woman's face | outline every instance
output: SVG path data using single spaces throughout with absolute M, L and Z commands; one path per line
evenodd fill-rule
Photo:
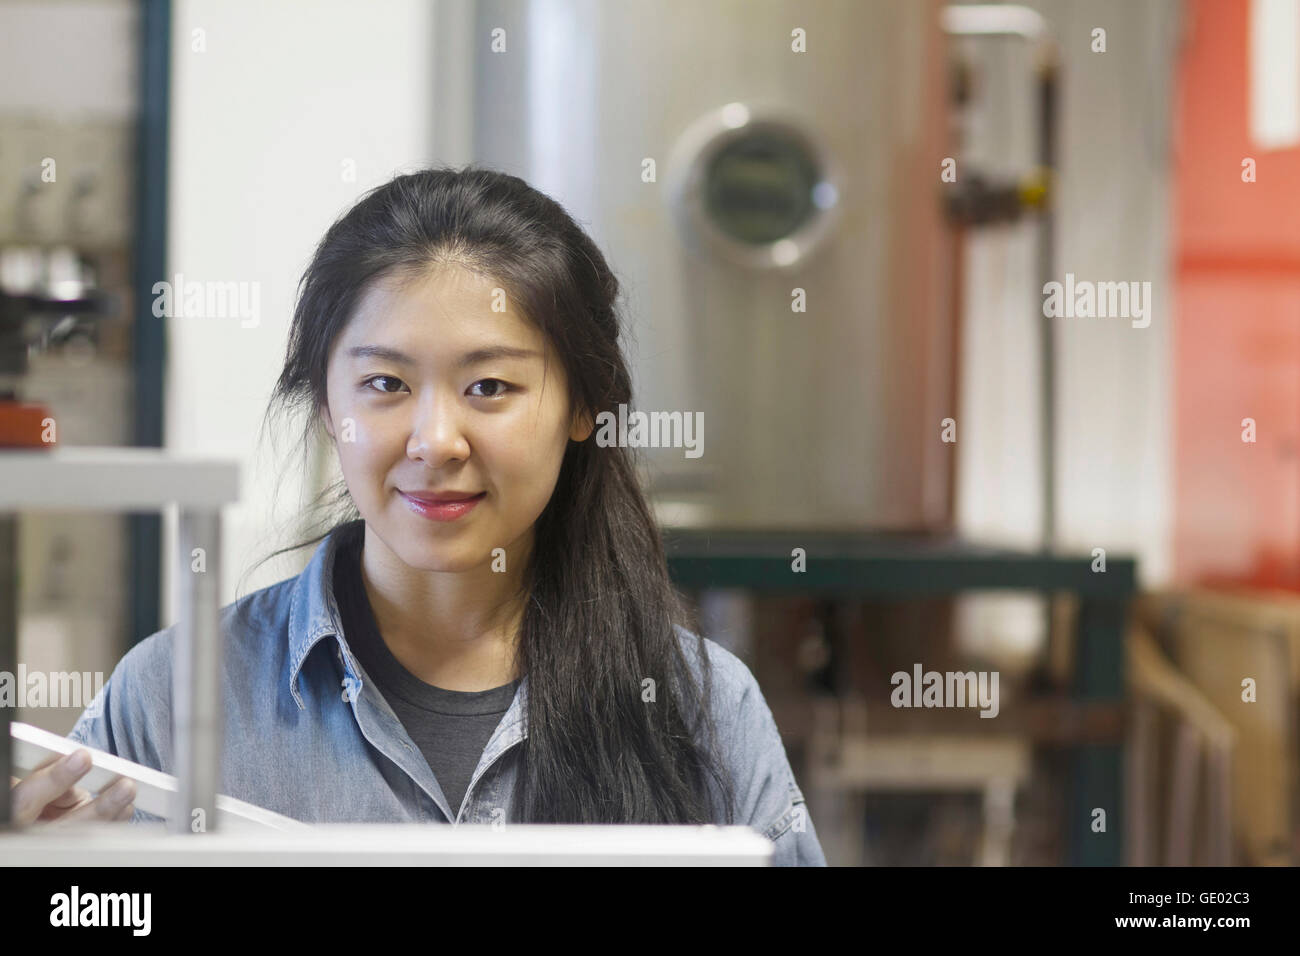
M 327 408 L 323 410 L 324 425 L 334 442 L 349 492 L 370 530 L 409 567 L 432 571 L 464 571 L 494 560 L 494 549 L 501 548 L 512 563 L 532 548 L 532 527 L 552 496 L 568 441 L 586 439 L 594 425 L 571 414 L 563 366 L 554 356 L 544 364 L 544 336 L 510 303 L 502 286 L 456 266 L 443 265 L 402 283 L 390 277 L 374 281 L 360 299 L 355 315 L 333 345 L 327 369 Z M 483 494 L 474 506 L 451 520 L 436 520 L 404 496 L 446 493 Z M 445 519 L 457 509 L 440 510 Z

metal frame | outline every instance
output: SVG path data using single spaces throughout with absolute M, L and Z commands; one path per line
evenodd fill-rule
M 1136 560 L 1108 554 L 1105 572 L 1092 572 L 1092 556 L 1070 556 L 981 547 L 951 539 L 811 532 L 714 531 L 675 529 L 663 531 L 670 573 L 678 587 L 693 589 L 737 588 L 770 594 L 820 595 L 832 598 L 939 596 L 970 590 L 1005 589 L 1038 592 L 1069 591 L 1079 596 L 1074 696 L 1083 703 L 1122 703 L 1125 685 L 1124 628 L 1128 604 L 1137 591 Z M 1075 747 L 1065 836 L 1069 862 L 1074 865 L 1121 865 L 1124 859 L 1122 841 L 1124 779 L 1121 741 L 1079 743 Z M 1095 806 L 1107 809 L 1106 833 L 1092 833 L 1089 814 Z M 807 570 L 799 574 L 791 571 L 791 554 L 798 547 L 807 555 Z
M 166 369 L 166 319 L 152 315 L 153 284 L 166 274 L 168 163 L 172 0 L 140 0 L 139 111 L 135 183 L 135 233 L 133 263 L 134 316 L 132 353 L 135 403 L 133 443 L 137 446 L 160 448 L 164 445 L 165 373 Z M 128 518 L 130 567 L 134 570 L 125 583 L 129 590 L 129 632 L 135 642 L 159 630 L 162 535 L 161 516 L 153 512 L 131 514 Z
M 239 500 L 238 462 L 177 458 L 159 449 L 109 448 L 55 448 L 44 451 L 9 451 L 0 456 L 0 513 L 41 509 L 94 511 L 155 510 L 174 502 L 179 509 L 180 557 L 176 570 L 180 601 L 180 618 L 174 646 L 172 728 L 178 780 L 177 807 L 170 820 L 173 831 L 190 833 L 194 811 L 203 811 L 204 830 L 216 828 L 216 798 L 223 733 L 220 691 L 222 678 L 219 615 L 221 558 L 220 507 Z M 0 709 L 0 730 L 4 739 L 4 763 L 9 767 L 9 710 Z M 193 548 L 204 548 L 205 564 L 202 573 L 190 571 Z M 0 659 L 9 657 L 17 636 L 0 635 L 10 645 L 0 650 Z M 7 788 L 1 824 L 9 824 Z

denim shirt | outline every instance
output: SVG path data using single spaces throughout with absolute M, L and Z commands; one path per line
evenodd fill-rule
M 512 796 L 526 730 L 527 674 L 480 757 L 461 807 L 451 808 L 429 765 L 387 703 L 366 678 L 344 638 L 333 587 L 333 565 L 340 538 L 337 528 L 322 541 L 303 573 L 260 590 L 222 608 L 224 740 L 218 791 L 308 823 L 376 822 L 483 823 L 513 819 Z M 713 670 L 713 707 L 720 748 L 734 782 L 735 820 L 764 834 L 774 843 L 773 865 L 827 865 L 770 709 L 753 675 L 742 661 L 713 641 L 704 640 Z M 166 773 L 175 774 L 171 724 L 172 624 L 130 649 L 69 734 L 70 739 Z M 690 666 L 700 674 L 695 635 L 677 628 Z M 133 823 L 159 819 L 137 808 Z

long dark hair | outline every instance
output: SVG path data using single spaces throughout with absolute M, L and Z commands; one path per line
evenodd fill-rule
M 683 645 L 675 627 L 690 629 L 688 611 L 669 580 L 661 537 L 639 484 L 634 454 L 625 447 L 600 447 L 592 437 L 568 444 L 553 495 L 535 525 L 535 548 L 523 577 L 527 598 L 514 663 L 528 681 L 527 732 L 514 801 L 519 822 L 588 823 L 730 823 L 734 814 L 732 787 L 716 745 L 709 660 L 701 636 Z M 440 262 L 454 262 L 498 282 L 544 335 L 566 371 L 571 405 L 595 415 L 631 403 L 631 378 L 620 342 L 619 283 L 597 246 L 558 203 L 516 177 L 484 167 L 432 168 L 400 176 L 369 192 L 327 230 L 301 280 L 283 369 L 268 407 L 305 410 L 304 449 L 319 435 L 319 413 L 326 405 L 326 368 L 330 350 L 369 283 L 390 274 L 410 274 Z M 310 545 L 359 515 L 341 478 L 323 492 L 312 506 L 330 513 L 333 525 L 258 562 Z M 643 702 L 643 681 L 654 680 L 654 702 Z M 686 651 L 697 660 L 701 679 L 697 684 Z

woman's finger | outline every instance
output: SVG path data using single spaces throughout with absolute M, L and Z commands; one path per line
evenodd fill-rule
M 19 826 L 29 825 L 38 819 L 50 803 L 61 798 L 91 767 L 90 754 L 82 748 L 69 755 L 44 763 L 11 789 L 11 812 L 13 822 Z
M 54 808 L 60 810 L 66 810 L 71 809 L 90 799 L 91 795 L 88 791 L 81 787 L 75 785 L 47 804 L 47 808 Z
M 136 792 L 134 781 L 120 776 L 113 784 L 102 789 L 92 801 L 67 812 L 54 821 L 56 825 L 75 822 L 96 821 L 112 821 L 128 806 L 132 805 Z

